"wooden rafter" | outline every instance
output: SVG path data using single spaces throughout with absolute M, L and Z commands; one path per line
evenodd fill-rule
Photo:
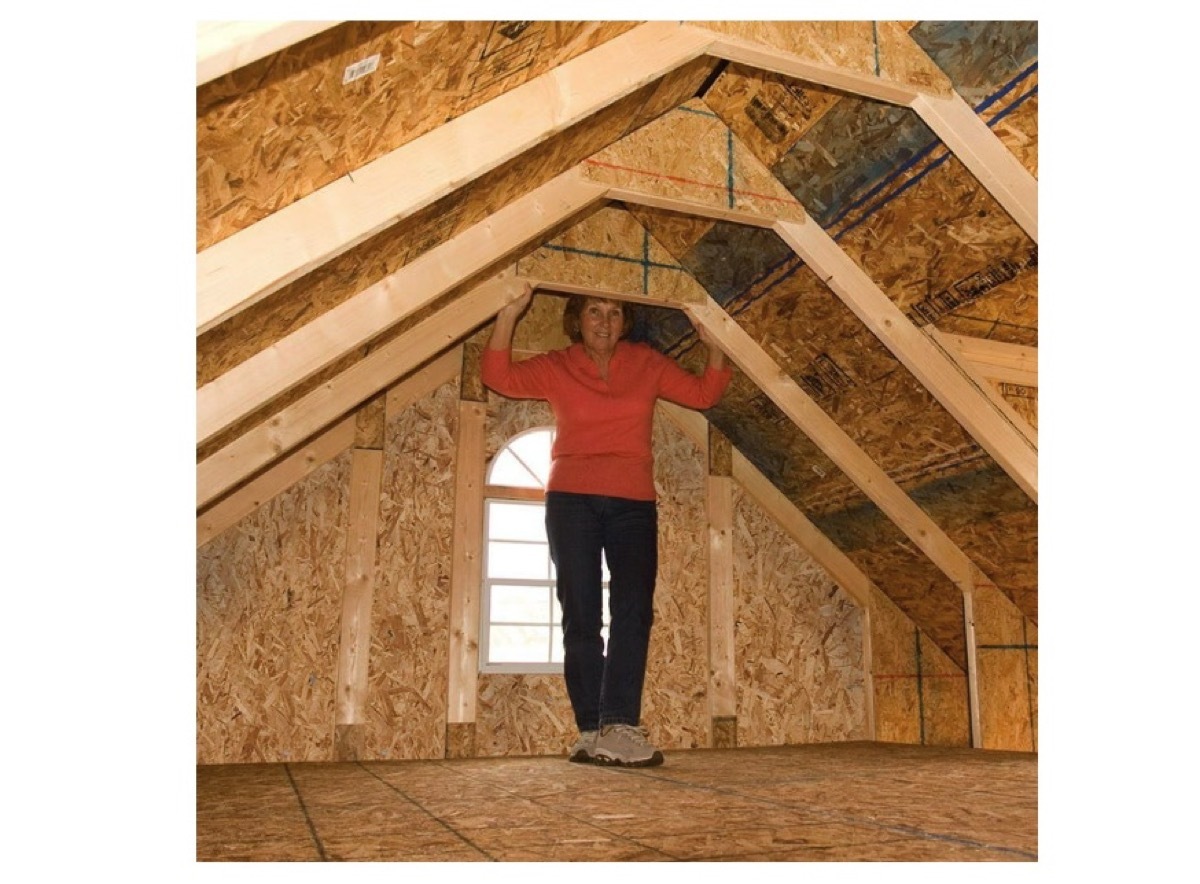
M 270 420 L 258 425 L 197 465 L 197 502 L 201 508 L 291 450 L 360 404 L 457 342 L 472 329 L 487 321 L 506 303 L 519 296 L 524 281 L 502 274 L 479 286 L 372 353 L 331 380 L 275 414 Z
M 201 513 L 197 518 L 197 548 L 201 547 L 259 507 L 350 448 L 355 441 L 355 418 L 351 416 L 330 427 L 305 446 L 280 460 L 244 486 Z
M 340 23 L 336 21 L 203 21 L 197 23 L 197 81 L 198 86 L 290 46 Z
M 921 95 L 912 102 L 911 107 L 995 199 L 1034 242 L 1038 242 L 1037 181 L 960 96 L 952 94 L 944 97 Z
M 419 310 L 469 276 L 486 271 L 543 234 L 548 229 L 600 200 L 604 189 L 568 171 L 423 255 L 207 384 L 197 392 L 197 437 L 199 445 L 324 367 Z
M 976 384 L 905 315 L 852 259 L 815 223 L 797 224 L 781 220 L 774 229 L 871 331 L 929 391 L 1033 501 L 1037 501 L 1037 448 L 1006 415 L 997 410 L 985 391 Z
M 637 27 L 435 129 L 199 253 L 197 261 L 198 334 L 400 220 L 676 68 L 702 55 L 709 37 L 665 22 L 651 22 Z

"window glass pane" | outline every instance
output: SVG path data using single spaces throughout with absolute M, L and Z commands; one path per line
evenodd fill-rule
M 489 663 L 545 662 L 550 644 L 550 628 L 546 626 L 491 626 L 489 636 Z
M 494 459 L 488 472 L 487 480 L 489 484 L 533 488 L 542 487 L 540 480 L 533 474 L 507 448 L 500 451 Z
M 546 579 L 549 559 L 548 545 L 544 543 L 538 544 L 492 541 L 488 543 L 487 564 L 487 577 L 492 578 L 529 579 Z
M 551 460 L 551 451 L 553 434 L 551 429 L 546 428 L 524 434 L 514 439 L 510 446 L 512 451 L 536 477 L 540 486 L 544 487 L 548 479 Z
M 545 623 L 549 606 L 552 590 L 545 586 L 492 585 L 491 589 L 490 610 L 490 618 L 493 623 Z
M 544 505 L 492 500 L 488 500 L 488 526 L 489 538 L 493 540 L 523 540 L 539 542 L 546 542 Z

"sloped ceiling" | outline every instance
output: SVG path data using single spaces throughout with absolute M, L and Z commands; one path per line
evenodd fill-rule
M 706 417 L 957 663 L 966 667 L 962 595 L 965 580 L 992 581 L 1030 620 L 1037 620 L 1036 391 L 1037 302 L 1037 24 L 1011 21 L 888 23 L 387 22 L 321 23 L 221 40 L 219 27 L 202 28 L 197 96 L 198 402 L 198 515 L 204 513 L 394 382 L 475 334 L 511 293 L 495 274 L 530 274 L 553 252 L 626 263 L 643 279 L 629 294 L 651 295 L 650 274 L 675 275 L 692 317 L 730 318 L 738 373 L 726 399 Z M 698 357 L 692 325 L 679 309 L 649 306 L 637 335 L 686 362 Z M 645 247 L 588 240 L 587 220 L 599 211 L 624 213 Z M 796 415 L 811 402 L 831 421 L 827 433 Z M 547 288 L 588 284 L 577 268 Z M 345 84 L 346 69 L 363 62 L 374 71 Z M 398 377 L 379 373 L 384 362 L 403 363 Z M 722 180 L 700 171 L 717 162 Z

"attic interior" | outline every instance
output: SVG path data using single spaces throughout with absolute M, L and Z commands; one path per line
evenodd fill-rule
M 661 558 L 643 719 L 679 777 L 729 776 L 731 757 L 771 782 L 790 782 L 787 758 L 842 770 L 841 786 L 871 774 L 894 777 L 906 799 L 887 812 L 866 802 L 823 819 L 782 822 L 768 845 L 735 850 L 740 835 L 654 847 L 613 835 L 574 838 L 571 858 L 1036 859 L 1037 657 L 1037 22 L 472 22 L 202 22 L 197 61 L 197 761 L 200 858 L 298 858 L 264 853 L 218 784 L 303 795 L 302 780 L 355 793 L 336 777 L 398 778 L 447 776 L 458 784 L 536 776 L 547 793 L 576 788 L 590 772 L 561 762 L 575 733 L 561 675 L 486 665 L 489 467 L 515 438 L 553 422 L 545 402 L 508 400 L 481 386 L 478 359 L 496 313 L 529 283 L 537 292 L 513 346 L 530 355 L 566 345 L 559 321 L 564 293 L 595 294 L 639 305 L 634 336 L 696 370 L 702 357 L 694 326 L 706 328 L 736 368 L 724 400 L 703 414 L 660 403 L 654 430 Z M 1004 808 L 988 817 L 941 820 L 951 782 L 987 787 Z M 334 851 L 311 814 L 298 839 L 322 858 L 414 858 L 413 843 Z M 614 793 L 654 787 L 645 774 L 605 771 L 604 818 L 624 817 Z M 792 784 L 808 805 L 850 792 L 809 772 Z M 820 822 L 821 838 L 798 846 L 785 833 Z M 543 844 L 524 858 L 564 857 Z M 489 826 L 511 825 L 497 802 Z

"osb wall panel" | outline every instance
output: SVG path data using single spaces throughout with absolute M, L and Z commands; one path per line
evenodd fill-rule
M 330 462 L 197 550 L 197 764 L 250 762 L 327 761 L 332 757 L 334 706 L 348 511 L 350 458 L 348 452 Z
M 363 735 L 366 757 L 407 759 L 443 757 L 447 698 L 449 596 L 453 539 L 455 443 L 458 408 L 458 383 L 445 384 L 387 421 L 379 521 L 376 584 L 372 610 L 371 644 Z
M 736 601 L 737 715 L 737 746 L 797 744 L 867 739 L 863 661 L 863 613 L 810 556 L 793 542 L 747 495 L 736 489 L 733 544 Z
M 654 423 L 655 481 L 659 502 L 659 581 L 655 597 L 655 625 L 652 633 L 643 706 L 643 719 L 662 748 L 703 748 L 711 745 L 708 697 L 708 540 L 706 501 L 707 460 L 705 454 L 667 420 L 656 414 Z
M 631 22 L 347 22 L 197 89 L 197 136 L 198 248 L 202 249 L 448 121 L 636 26 Z M 342 82 L 346 68 L 377 53 L 380 57 L 376 71 L 347 85 Z
M 880 591 L 873 590 L 871 598 L 872 670 L 875 694 L 876 740 L 883 742 L 896 742 L 929 745 L 965 746 L 970 744 L 970 721 L 965 671 L 956 666 Z
M 704 21 L 696 24 L 718 32 L 753 41 L 815 63 L 830 65 L 939 93 L 948 92 L 949 84 L 944 74 L 907 35 L 907 26 L 900 22 L 768 22 L 752 21 L 714 22 Z
M 1037 751 L 1037 626 L 1028 619 L 999 591 L 984 586 L 974 592 L 974 616 L 977 652 L 977 678 L 980 700 L 980 711 L 983 748 L 1028 751 Z

